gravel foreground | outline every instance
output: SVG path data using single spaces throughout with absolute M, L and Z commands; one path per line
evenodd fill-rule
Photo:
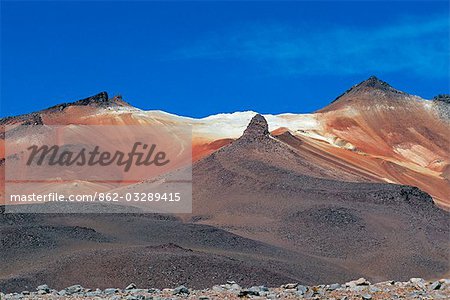
M 40 299 L 44 300 L 57 299 L 73 299 L 118 300 L 122 299 L 131 300 L 154 300 L 197 299 L 201 300 L 216 299 L 239 299 L 243 298 L 262 299 L 331 299 L 340 300 L 361 299 L 365 300 L 382 299 L 450 299 L 450 279 L 443 279 L 432 282 L 427 281 L 421 278 L 412 278 L 406 282 L 389 281 L 372 284 L 363 278 L 342 284 L 336 284 L 312 286 L 306 286 L 295 283 L 289 283 L 277 288 L 270 288 L 263 286 L 256 286 L 248 288 L 242 288 L 237 283 L 230 281 L 222 285 L 216 285 L 209 289 L 199 290 L 191 290 L 184 286 L 180 286 L 174 289 L 141 289 L 132 283 L 124 289 L 110 288 L 103 290 L 93 290 L 84 288 L 79 285 L 74 285 L 59 291 L 52 289 L 47 285 L 41 285 L 34 291 L 24 291 L 20 293 L 0 294 L 0 299 Z

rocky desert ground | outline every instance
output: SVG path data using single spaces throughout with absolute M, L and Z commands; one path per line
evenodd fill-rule
M 44 284 L 37 287 L 35 291 L 26 291 L 6 295 L 0 294 L 5 299 L 40 299 L 44 300 L 59 299 L 81 299 L 104 300 L 158 300 L 197 299 L 201 300 L 216 299 L 240 299 L 244 298 L 259 299 L 326 299 L 345 300 L 360 299 L 364 300 L 407 299 L 450 299 L 450 279 L 443 279 L 432 282 L 428 282 L 421 278 L 412 278 L 406 282 L 389 281 L 372 284 L 363 278 L 342 284 L 336 283 L 327 285 L 307 286 L 296 283 L 290 283 L 274 288 L 263 286 L 254 286 L 247 288 L 243 288 L 233 281 L 220 285 L 216 285 L 210 288 L 201 290 L 194 290 L 182 285 L 172 289 L 165 289 L 139 288 L 133 283 L 122 289 L 116 288 L 98 289 L 92 290 L 77 284 L 58 291 Z

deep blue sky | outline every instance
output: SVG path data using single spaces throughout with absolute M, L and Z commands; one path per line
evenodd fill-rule
M 111 95 L 119 93 L 130 103 L 142 109 L 159 109 L 182 115 L 200 117 L 221 112 L 252 110 L 264 113 L 311 112 L 324 106 L 352 85 L 374 74 L 399 89 L 428 98 L 440 93 L 449 93 L 449 2 L 425 1 L 369 2 L 365 1 L 337 2 L 131 2 L 1 2 L 1 116 L 26 113 L 64 102 L 77 100 L 105 90 Z

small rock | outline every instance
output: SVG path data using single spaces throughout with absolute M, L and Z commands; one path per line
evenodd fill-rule
M 104 290 L 104 293 L 108 295 L 114 294 L 119 292 L 119 290 L 115 288 L 108 288 Z
M 183 286 L 180 286 L 174 289 L 172 293 L 174 295 L 188 294 L 187 295 L 190 293 L 187 287 L 186 287 L 182 285 Z
M 260 293 L 264 292 L 268 292 L 270 290 L 267 287 L 263 286 L 254 286 L 250 288 L 247 290 L 256 292 Z
M 314 295 L 324 295 L 325 293 L 325 286 L 323 285 L 318 285 L 320 286 L 316 286 L 312 287 L 312 289 L 314 293 Z
M 43 285 L 39 285 L 36 290 L 39 292 L 37 293 L 44 294 L 49 293 L 50 291 L 50 289 L 48 285 L 44 284 Z
M 436 281 L 432 283 L 429 288 L 431 290 L 438 290 L 440 289 L 442 284 L 441 283 L 440 281 Z
M 290 283 L 280 286 L 285 289 L 295 289 L 298 285 L 298 283 Z
M 65 290 L 67 295 L 71 295 L 73 294 L 82 292 L 85 289 L 80 285 L 72 285 L 74 286 L 67 287 Z
M 341 285 L 337 283 L 333 283 L 335 284 L 331 284 L 327 289 L 331 291 L 335 290 L 341 287 Z
M 303 285 L 297 285 L 297 294 L 302 295 L 303 295 L 308 291 L 308 287 L 307 287 Z
M 136 285 L 133 283 L 129 284 L 125 289 L 126 290 L 131 290 L 136 289 Z
M 228 283 L 224 285 L 220 285 L 221 288 L 225 290 L 229 290 L 236 291 L 243 289 L 240 286 L 233 281 L 228 281 Z
M 425 287 L 425 283 L 426 283 L 424 279 L 420 278 L 411 278 L 409 282 L 414 286 L 419 288 L 424 289 Z
M 139 289 L 138 288 L 134 289 L 126 290 L 126 292 L 132 294 L 136 294 L 148 292 L 148 290 L 146 289 Z
M 225 291 L 225 288 L 222 287 L 218 285 L 216 285 L 212 287 L 212 290 L 216 292 L 221 292 Z
M 410 281 L 411 283 L 424 282 L 425 282 L 425 280 L 421 278 L 411 278 Z
M 362 291 L 366 290 L 367 286 L 351 286 L 347 289 L 353 292 L 364 292 Z
M 254 296 L 258 296 L 261 294 L 257 291 L 253 291 L 255 290 L 246 289 L 248 290 L 242 290 L 238 293 L 238 297 Z
M 372 299 L 372 295 L 370 294 L 365 294 L 361 295 L 362 299 L 367 300 L 368 300 Z
M 95 290 L 97 291 L 91 291 L 86 293 L 85 296 L 88 297 L 94 297 L 99 296 L 103 293 L 99 290 Z
M 360 278 L 354 281 L 351 282 L 353 282 L 357 285 L 359 286 L 362 285 L 370 285 L 370 282 L 368 281 L 364 278 Z

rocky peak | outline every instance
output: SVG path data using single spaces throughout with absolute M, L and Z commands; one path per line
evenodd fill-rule
M 93 96 L 74 102 L 73 104 L 78 105 L 92 105 L 92 104 L 96 105 L 100 105 L 108 103 L 109 99 L 107 92 L 103 91 Z
M 373 75 L 364 81 L 360 83 L 360 86 L 364 86 L 378 88 L 390 87 L 390 85 L 376 77 L 376 76 Z
M 336 98 L 333 102 L 337 101 L 343 97 L 348 95 L 369 94 L 375 92 L 380 92 L 384 94 L 388 94 L 397 96 L 402 95 L 407 95 L 407 94 L 394 88 L 386 82 L 381 80 L 375 76 L 372 76 L 367 79 L 353 86 L 345 92 Z
M 269 135 L 268 124 L 266 120 L 261 114 L 256 114 L 251 120 L 249 124 L 245 130 L 242 137 L 246 137 L 255 138 Z
M 125 106 L 129 106 L 129 104 L 123 100 L 120 95 L 110 98 L 109 97 L 107 92 L 103 91 L 95 95 L 73 102 L 65 103 L 60 104 L 49 108 L 49 110 L 57 109 L 57 110 L 61 111 L 70 106 L 86 106 L 103 107 L 101 108 L 110 107 Z
M 440 116 L 447 121 L 450 121 L 450 94 L 441 94 L 434 97 L 432 103 L 433 103 L 435 108 Z
M 350 89 L 350 92 L 366 92 L 370 91 L 377 90 L 388 93 L 400 94 L 404 94 L 404 93 L 394 88 L 386 82 L 379 79 L 375 76 L 371 76 L 366 80 L 354 86 Z
M 432 99 L 435 101 L 438 101 L 443 103 L 450 104 L 450 94 L 441 94 L 436 96 Z

